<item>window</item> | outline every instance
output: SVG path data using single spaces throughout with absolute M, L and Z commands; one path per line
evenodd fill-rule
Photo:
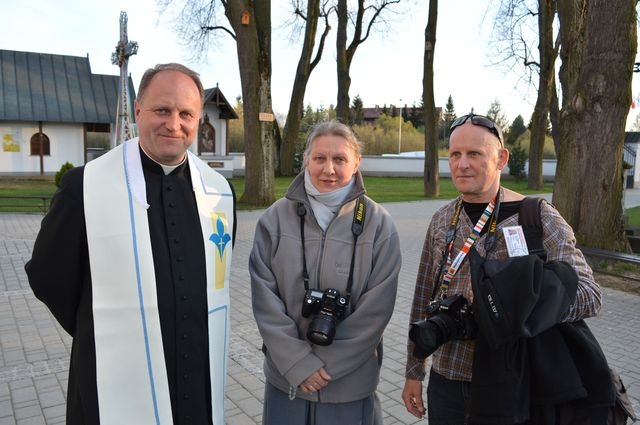
M 30 155 L 36 156 L 40 156 L 40 146 L 42 146 L 42 154 L 48 156 L 50 155 L 50 143 L 49 139 L 47 135 L 43 133 L 35 133 L 30 140 Z

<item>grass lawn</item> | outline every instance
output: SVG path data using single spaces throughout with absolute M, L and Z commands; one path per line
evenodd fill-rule
M 1 176 L 0 181 L 0 212 L 35 212 L 39 211 L 43 201 L 37 197 L 51 197 L 56 189 L 53 176 L 37 177 L 15 177 Z M 364 177 L 368 195 L 378 202 L 393 202 L 422 200 L 426 199 L 423 194 L 423 179 L 418 177 L 370 177 Z M 450 179 L 443 177 L 440 181 L 440 194 L 439 199 L 448 199 L 456 197 L 457 193 Z M 275 181 L 276 185 L 276 199 L 283 197 L 293 177 L 277 177 Z M 502 183 L 507 187 L 522 193 L 528 194 L 540 192 L 526 190 L 526 182 L 517 182 L 510 180 L 506 180 Z M 244 178 L 232 178 L 231 181 L 239 197 L 244 191 Z M 20 197 L 27 196 L 36 197 L 35 199 L 1 198 L 12 196 Z M 552 192 L 552 185 L 547 184 L 542 192 Z M 239 209 L 249 209 L 254 208 L 248 205 L 239 204 Z
M 628 219 L 628 226 L 631 227 L 640 227 L 640 206 L 628 209 L 626 211 Z
M 0 176 L 0 212 L 42 212 L 43 208 L 47 206 L 50 198 L 54 193 L 56 188 L 53 176 L 21 177 Z
M 423 179 L 420 177 L 381 177 L 365 176 L 364 180 L 368 195 L 377 202 L 393 202 L 425 200 L 423 184 Z M 512 180 L 502 180 L 504 186 L 524 194 L 543 193 L 551 193 L 554 187 L 550 184 L 546 184 L 543 191 L 532 191 L 526 188 L 527 184 L 526 181 L 517 182 Z M 458 194 L 449 178 L 440 178 L 440 196 L 436 199 L 450 199 L 455 198 Z M 293 177 L 276 177 L 276 200 L 283 196 Z M 240 178 L 232 178 L 231 181 L 239 197 L 244 192 L 244 179 Z

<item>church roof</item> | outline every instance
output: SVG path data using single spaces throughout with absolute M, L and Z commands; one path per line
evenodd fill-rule
M 34 121 L 76 123 L 115 123 L 116 119 L 118 86 L 119 76 L 92 74 L 88 57 L 80 57 L 61 55 L 5 50 L 0 50 L 0 121 Z M 130 76 L 129 85 L 131 96 L 135 93 Z
M 215 88 L 205 89 L 205 104 L 209 103 L 213 103 L 217 105 L 220 109 L 220 119 L 237 119 L 239 118 L 235 110 L 229 103 L 224 96 L 217 86 Z

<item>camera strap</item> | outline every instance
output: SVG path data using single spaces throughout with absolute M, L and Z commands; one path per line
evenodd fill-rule
M 364 196 L 360 196 L 357 200 L 355 205 L 354 212 L 352 227 L 352 232 L 354 236 L 354 240 L 348 280 L 347 287 L 347 297 L 350 297 L 351 290 L 353 283 L 353 275 L 355 258 L 355 254 L 358 236 L 362 233 L 364 226 L 364 221 L 366 213 L 366 206 Z
M 439 297 L 442 298 L 446 296 L 449 285 L 471 248 L 478 238 L 487 222 L 491 218 L 488 236 L 485 245 L 487 251 L 493 248 L 496 239 L 497 227 L 497 218 L 499 211 L 501 187 L 495 197 L 487 206 L 462 247 L 454 259 L 452 254 L 456 231 L 462 206 L 462 198 L 460 198 L 456 206 L 454 216 L 448 230 L 445 242 L 446 250 L 443 256 L 446 261 L 446 272 L 443 277 L 438 291 Z M 442 273 L 443 264 L 441 264 L 441 269 L 438 276 Z
M 297 208 L 297 213 L 300 218 L 300 229 L 302 245 L 302 251 L 303 273 L 303 279 L 305 291 L 309 289 L 309 277 L 306 265 L 305 245 L 304 244 L 305 239 L 304 236 L 304 217 L 306 214 L 306 209 L 304 205 L 299 201 Z
M 364 224 L 366 213 L 366 204 L 364 195 L 357 198 L 354 210 L 353 220 L 351 228 L 354 236 L 354 240 L 349 275 L 347 285 L 347 296 L 349 298 L 353 282 L 353 276 L 357 239 L 364 229 Z M 309 290 L 309 275 L 307 269 L 306 262 L 304 230 L 304 218 L 306 214 L 306 209 L 303 203 L 299 202 L 297 208 L 297 213 L 300 218 L 300 229 L 302 245 L 303 273 L 303 279 L 305 290 Z

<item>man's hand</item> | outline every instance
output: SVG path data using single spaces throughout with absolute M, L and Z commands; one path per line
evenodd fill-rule
M 318 391 L 323 388 L 326 387 L 331 379 L 331 377 L 324 368 L 320 368 L 300 384 L 299 388 L 305 393 L 312 393 Z
M 402 394 L 403 401 L 408 412 L 419 418 L 423 418 L 426 412 L 422 396 L 422 381 L 410 379 L 406 379 L 404 388 Z

